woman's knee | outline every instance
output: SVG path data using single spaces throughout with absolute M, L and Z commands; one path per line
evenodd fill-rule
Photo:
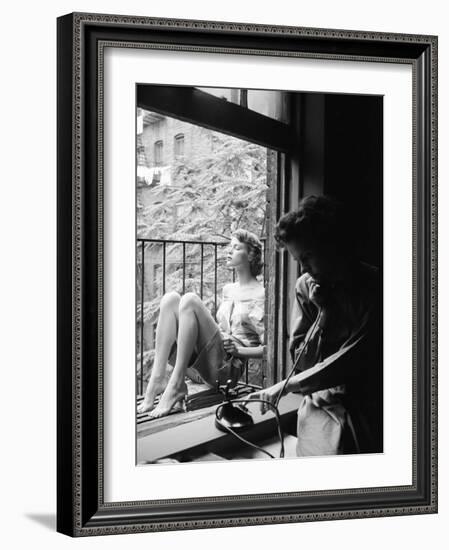
M 190 310 L 197 309 L 200 305 L 201 307 L 202 302 L 198 295 L 192 292 L 188 292 L 181 297 L 179 306 L 180 310 L 180 311 L 185 310 Z
M 164 308 L 171 308 L 178 307 L 181 299 L 180 295 L 176 291 L 172 291 L 167 293 L 162 297 L 162 299 L 160 305 L 161 309 Z

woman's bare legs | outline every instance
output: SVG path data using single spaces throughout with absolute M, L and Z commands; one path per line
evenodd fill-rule
M 156 331 L 156 338 L 154 364 L 146 391 L 144 400 L 138 407 L 137 412 L 142 413 L 153 409 L 155 397 L 164 391 L 167 385 L 166 372 L 167 362 L 173 345 L 176 341 L 177 336 L 178 324 L 179 306 L 181 298 L 177 292 L 169 292 L 163 296 L 160 306 L 160 311 Z
M 217 325 L 212 316 L 199 297 L 192 293 L 187 293 L 181 299 L 179 305 L 179 323 L 177 345 L 177 356 L 175 366 L 167 386 L 157 406 L 149 415 L 154 418 L 167 415 L 179 401 L 183 399 L 187 392 L 185 380 L 186 370 L 195 347 L 200 350 L 206 345 L 216 332 Z M 209 371 L 200 373 L 203 379 L 214 385 L 218 366 L 210 364 Z

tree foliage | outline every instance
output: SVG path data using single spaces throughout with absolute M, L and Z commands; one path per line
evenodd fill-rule
M 139 214 L 138 237 L 145 238 L 213 241 L 229 238 L 230 233 L 238 227 L 244 227 L 262 237 L 264 232 L 264 225 L 266 196 L 266 148 L 235 138 L 214 132 L 214 149 L 193 158 L 178 158 L 172 169 L 172 178 L 170 184 L 159 184 L 157 192 L 161 201 L 140 210 Z

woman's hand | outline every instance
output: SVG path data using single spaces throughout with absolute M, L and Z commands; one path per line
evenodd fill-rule
M 252 400 L 257 400 L 259 399 L 270 403 L 275 406 L 281 394 L 285 394 L 287 392 L 283 392 L 284 386 L 284 381 L 282 381 L 272 386 L 257 392 L 250 394 L 244 398 L 249 402 Z M 265 403 L 261 402 L 263 403 L 258 403 L 260 411 L 262 415 L 269 411 L 275 410 L 267 404 L 269 403 Z
M 239 355 L 238 347 L 233 339 L 229 337 L 225 337 L 223 340 L 223 344 L 225 351 L 229 354 L 233 356 L 238 357 Z
M 320 317 L 319 326 L 323 329 L 324 327 L 329 325 L 329 307 L 331 300 L 331 289 L 329 286 L 325 286 L 321 285 L 315 281 L 312 281 L 309 286 L 309 298 L 316 306 L 320 311 Z
M 323 307 L 329 299 L 329 290 L 326 286 L 321 285 L 314 280 L 312 280 L 309 285 L 309 299 L 319 308 Z

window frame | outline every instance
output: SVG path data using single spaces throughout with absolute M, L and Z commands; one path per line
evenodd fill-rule
M 289 260 L 285 254 L 277 251 L 274 236 L 274 229 L 277 218 L 288 210 L 290 187 L 287 183 L 287 167 L 290 163 L 298 160 L 298 133 L 291 118 L 289 124 L 283 121 L 288 119 L 290 94 L 284 91 L 283 111 L 282 122 L 230 102 L 224 102 L 219 98 L 193 87 L 138 84 L 136 92 L 137 108 L 174 118 L 261 145 L 267 148 L 267 199 L 266 238 L 266 262 L 269 267 L 264 278 L 266 293 L 266 312 L 265 323 L 266 342 L 262 365 L 264 386 L 268 386 L 281 379 L 289 364 L 288 350 L 288 318 L 286 292 L 287 280 L 285 275 Z
M 185 156 L 185 134 L 183 133 L 179 133 L 174 136 L 174 157 L 177 159 L 181 158 Z M 181 143 L 182 144 L 182 148 L 181 146 L 182 151 L 180 153 L 179 149 Z
M 154 154 L 154 164 L 156 167 L 159 166 L 163 166 L 164 152 L 164 141 L 161 139 L 159 139 L 154 142 L 154 148 L 153 146 Z

